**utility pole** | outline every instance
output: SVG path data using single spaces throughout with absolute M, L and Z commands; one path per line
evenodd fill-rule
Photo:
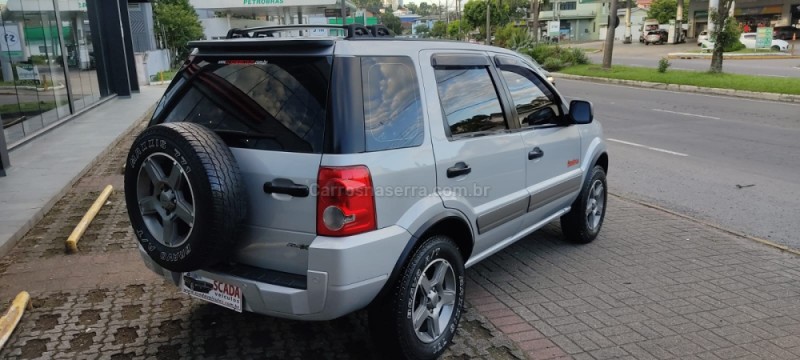
M 491 13 L 490 4 L 490 0 L 487 0 L 486 17 L 486 36 L 485 43 L 486 45 L 490 45 L 491 39 L 490 18 L 490 11 Z
M 617 8 L 618 0 L 611 0 L 610 4 L 609 15 L 609 19 L 607 27 L 607 31 L 605 44 L 605 48 L 603 56 L 603 69 L 611 69 L 613 48 L 616 23 L 617 15 Z
M 460 10 L 461 12 L 461 6 L 460 1 L 462 0 L 456 0 L 456 13 L 458 20 L 458 40 L 461 41 L 462 39 L 462 28 L 461 30 L 462 22 L 461 15 Z
M 631 0 L 627 0 L 626 3 L 626 27 L 624 39 L 623 43 L 628 44 L 632 43 L 632 39 L 631 18 Z M 679 0 L 679 2 L 681 1 L 683 0 Z

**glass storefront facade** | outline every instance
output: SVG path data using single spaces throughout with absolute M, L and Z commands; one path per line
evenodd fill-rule
M 94 27 L 87 14 L 88 7 L 86 0 L 0 0 L 0 114 L 7 143 L 13 144 L 60 120 L 65 118 L 96 102 L 101 98 L 95 61 L 92 34 Z

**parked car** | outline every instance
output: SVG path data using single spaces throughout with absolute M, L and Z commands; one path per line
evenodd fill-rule
M 656 31 L 660 29 L 660 25 L 657 19 L 646 19 L 642 25 L 640 29 L 640 35 L 639 39 L 640 43 L 644 43 L 646 35 L 651 31 Z
M 783 40 L 791 40 L 794 38 L 800 39 L 800 29 L 793 26 L 779 26 L 773 28 L 773 38 Z
M 698 46 L 702 46 L 703 42 L 706 41 L 706 42 L 710 40 L 709 36 L 708 31 L 701 31 L 697 38 L 697 44 Z
M 751 49 L 755 49 L 756 47 L 757 33 L 743 33 L 740 37 L 740 42 L 746 46 L 744 47 Z M 787 51 L 788 49 L 789 43 L 783 40 L 777 39 L 773 39 L 770 48 L 775 51 Z
M 668 36 L 668 32 L 665 30 L 652 30 L 654 31 L 649 31 L 645 37 L 644 41 L 645 45 L 654 44 L 663 44 L 667 42 Z
M 384 26 L 295 25 L 230 30 L 226 39 L 191 42 L 192 51 L 160 100 L 146 129 L 137 136 L 127 155 L 124 179 L 126 206 L 145 266 L 192 296 L 230 309 L 298 320 L 330 320 L 367 307 L 371 334 L 381 351 L 411 359 L 435 359 L 449 347 L 464 311 L 466 269 L 557 219 L 567 241 L 588 244 L 598 236 L 606 212 L 608 156 L 600 123 L 594 120 L 591 102 L 565 99 L 527 59 L 507 49 L 467 43 L 393 38 Z M 346 36 L 273 37 L 274 32 L 313 28 L 345 29 Z

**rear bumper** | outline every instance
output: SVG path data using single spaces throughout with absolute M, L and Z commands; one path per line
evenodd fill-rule
M 300 289 L 261 282 L 221 272 L 211 271 L 196 271 L 197 274 L 222 282 L 239 286 L 244 294 L 243 307 L 246 311 L 284 318 L 302 320 L 330 320 L 347 314 L 365 307 L 372 301 L 385 284 L 404 247 L 411 238 L 411 234 L 398 225 L 363 234 L 344 238 L 319 237 L 309 246 L 308 269 L 306 276 L 306 289 Z M 165 269 L 153 262 L 140 246 L 139 251 L 147 267 L 170 281 L 177 286 L 181 285 L 182 274 Z

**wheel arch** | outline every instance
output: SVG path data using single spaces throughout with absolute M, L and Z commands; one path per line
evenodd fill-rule
M 390 294 L 394 283 L 400 275 L 416 249 L 423 243 L 426 238 L 435 234 L 448 235 L 457 245 L 462 256 L 465 265 L 474 248 L 474 238 L 472 229 L 463 214 L 455 210 L 447 209 L 446 211 L 430 219 L 417 229 L 412 232 L 412 236 L 399 257 L 392 271 L 380 292 L 376 296 L 372 303 L 378 302 Z
M 594 167 L 594 165 L 598 165 L 602 167 L 605 173 L 608 174 L 608 170 L 609 162 L 608 156 L 606 152 L 601 152 L 597 158 L 596 158 L 592 167 Z

